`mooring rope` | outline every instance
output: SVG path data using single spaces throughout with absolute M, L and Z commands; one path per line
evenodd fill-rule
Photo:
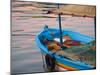
M 42 51 L 41 53 L 42 57 L 43 69 L 46 70 L 45 67 L 45 62 Z

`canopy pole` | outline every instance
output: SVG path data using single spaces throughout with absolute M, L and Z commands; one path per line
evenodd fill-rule
M 94 18 L 94 27 L 95 39 L 96 37 L 96 15 Z
M 61 20 L 61 15 L 62 14 L 58 13 L 59 25 L 60 37 L 60 43 L 62 48 L 63 43 L 62 36 L 62 31 Z M 58 10 L 59 8 L 59 3 L 58 5 Z

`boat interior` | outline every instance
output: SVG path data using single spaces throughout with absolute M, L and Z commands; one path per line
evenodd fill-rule
M 95 40 L 91 39 L 93 38 L 89 39 L 89 37 L 84 38 L 79 34 L 76 36 L 74 36 L 74 35 L 72 32 L 68 31 L 69 32 L 62 31 L 62 39 L 63 43 L 62 45 L 60 44 L 59 31 L 56 31 L 56 32 L 52 30 L 48 31 L 48 30 L 44 32 L 43 33 L 40 38 L 41 43 L 46 47 L 47 47 L 47 49 L 53 53 L 57 54 L 57 55 L 65 57 L 63 58 L 68 58 L 74 61 L 79 61 L 83 62 L 87 64 L 89 64 L 93 66 L 96 66 L 96 51 Z M 78 33 L 74 34 L 76 35 Z M 84 40 L 86 41 L 83 41 Z

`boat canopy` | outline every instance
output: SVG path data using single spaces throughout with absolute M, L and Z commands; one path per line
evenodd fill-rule
M 96 6 L 84 5 L 77 5 L 71 4 L 73 5 L 65 5 L 61 7 L 58 9 L 51 10 L 53 14 L 54 12 L 56 14 L 60 13 L 64 15 L 64 14 L 67 15 L 77 16 L 81 16 L 85 17 L 83 16 L 90 17 L 95 17 L 96 15 Z

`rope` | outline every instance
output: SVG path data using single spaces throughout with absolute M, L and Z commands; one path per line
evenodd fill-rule
M 42 57 L 43 68 L 45 71 L 45 62 L 42 51 L 41 53 Z

